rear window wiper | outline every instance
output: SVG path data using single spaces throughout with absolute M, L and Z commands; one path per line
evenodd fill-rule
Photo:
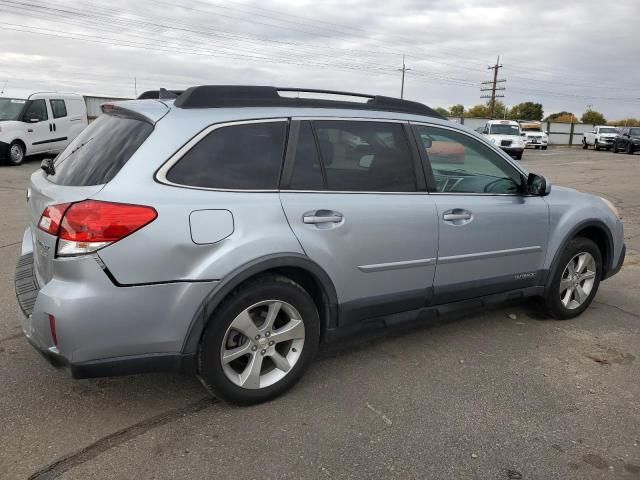
M 48 175 L 55 175 L 55 173 L 54 162 L 55 158 L 44 158 L 42 162 L 40 168 Z

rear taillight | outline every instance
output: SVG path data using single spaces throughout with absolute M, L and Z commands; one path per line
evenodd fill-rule
M 63 204 L 53 205 L 46 207 L 42 215 L 38 224 L 38 228 L 52 235 L 57 235 L 58 233 L 62 218 L 70 205 L 68 202 Z
M 158 216 L 156 211 L 153 207 L 89 200 L 77 203 L 49 206 L 44 212 L 38 227 L 58 237 L 57 256 L 69 256 L 87 254 L 120 240 L 138 230 L 153 221 Z M 55 217 L 58 225 L 54 227 L 54 220 L 43 220 L 47 213 L 49 218 Z M 61 216 L 56 216 L 61 211 Z

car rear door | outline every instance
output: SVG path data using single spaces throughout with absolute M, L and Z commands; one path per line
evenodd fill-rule
M 414 125 L 414 131 L 427 164 L 431 195 L 437 205 L 439 228 L 439 245 L 434 287 L 434 303 L 444 303 L 544 284 L 543 266 L 545 257 L 549 226 L 549 208 L 543 197 L 523 195 L 520 185 L 524 175 L 501 155 L 490 147 L 467 133 L 447 127 L 432 125 Z M 441 152 L 453 150 L 460 152 L 455 163 Z M 441 145 L 449 145 L 446 150 Z
M 54 142 L 50 145 L 49 149 L 53 151 L 61 151 L 69 144 L 69 128 L 70 126 L 67 106 L 65 100 L 62 98 L 49 98 L 49 104 L 52 115 L 52 122 L 54 134 Z
M 369 318 L 421 308 L 430 296 L 437 250 L 437 223 L 435 203 L 425 190 L 425 184 L 415 144 L 409 141 L 409 127 L 400 122 L 359 120 L 293 120 L 282 179 L 280 196 L 288 221 L 306 254 L 326 271 L 335 285 L 340 305 L 340 321 L 343 325 Z

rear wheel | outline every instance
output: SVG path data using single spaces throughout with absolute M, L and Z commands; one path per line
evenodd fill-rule
M 9 147 L 9 154 L 7 160 L 9 164 L 15 166 L 19 165 L 23 162 L 25 154 L 25 150 L 23 144 L 15 140 Z
M 546 145 L 541 147 L 543 151 L 544 150 L 547 150 L 547 146 Z
M 611 152 L 614 153 L 618 153 L 618 150 L 617 143 L 615 140 L 612 144 L 611 148 Z
M 267 401 L 285 392 L 299 380 L 311 362 L 317 350 L 319 341 L 319 316 L 313 300 L 301 286 L 285 277 L 277 276 L 265 276 L 252 281 L 235 291 L 220 307 L 211 319 L 203 335 L 198 354 L 198 370 L 200 379 L 206 388 L 216 396 L 230 402 L 247 405 Z
M 582 147 L 583 149 L 587 149 L 588 147 L 588 143 L 587 145 L 586 139 L 583 139 L 582 143 Z
M 594 145 L 594 150 L 596 151 L 600 150 L 600 148 L 597 140 L 595 140 Z
M 588 239 L 579 237 L 570 241 L 560 259 L 554 273 L 554 277 L 548 287 L 544 297 L 544 302 L 547 312 L 556 319 L 569 319 L 578 316 L 589 306 L 596 294 L 602 274 L 602 255 L 594 242 Z
M 633 154 L 633 150 L 632 143 L 628 141 L 625 149 L 625 153 L 628 154 Z

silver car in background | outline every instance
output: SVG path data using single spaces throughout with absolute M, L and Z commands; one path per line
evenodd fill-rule
M 320 342 L 356 334 L 366 328 L 420 321 L 458 308 L 471 309 L 513 298 L 540 297 L 549 315 L 561 320 L 577 316 L 590 305 L 601 281 L 618 272 L 624 259 L 623 227 L 614 206 L 605 199 L 550 184 L 543 176 L 529 173 L 483 136 L 449 121 L 422 104 L 387 97 L 306 90 L 317 97 L 330 93 L 333 98 L 294 98 L 297 88 L 205 86 L 190 88 L 176 97 L 162 90 L 156 99 L 112 103 L 59 157 L 32 175 L 28 195 L 31 223 L 25 232 L 16 274 L 16 290 L 24 333 L 36 349 L 78 378 L 168 370 L 195 372 L 210 391 L 228 401 L 247 404 L 269 400 L 290 388 L 309 366 Z

